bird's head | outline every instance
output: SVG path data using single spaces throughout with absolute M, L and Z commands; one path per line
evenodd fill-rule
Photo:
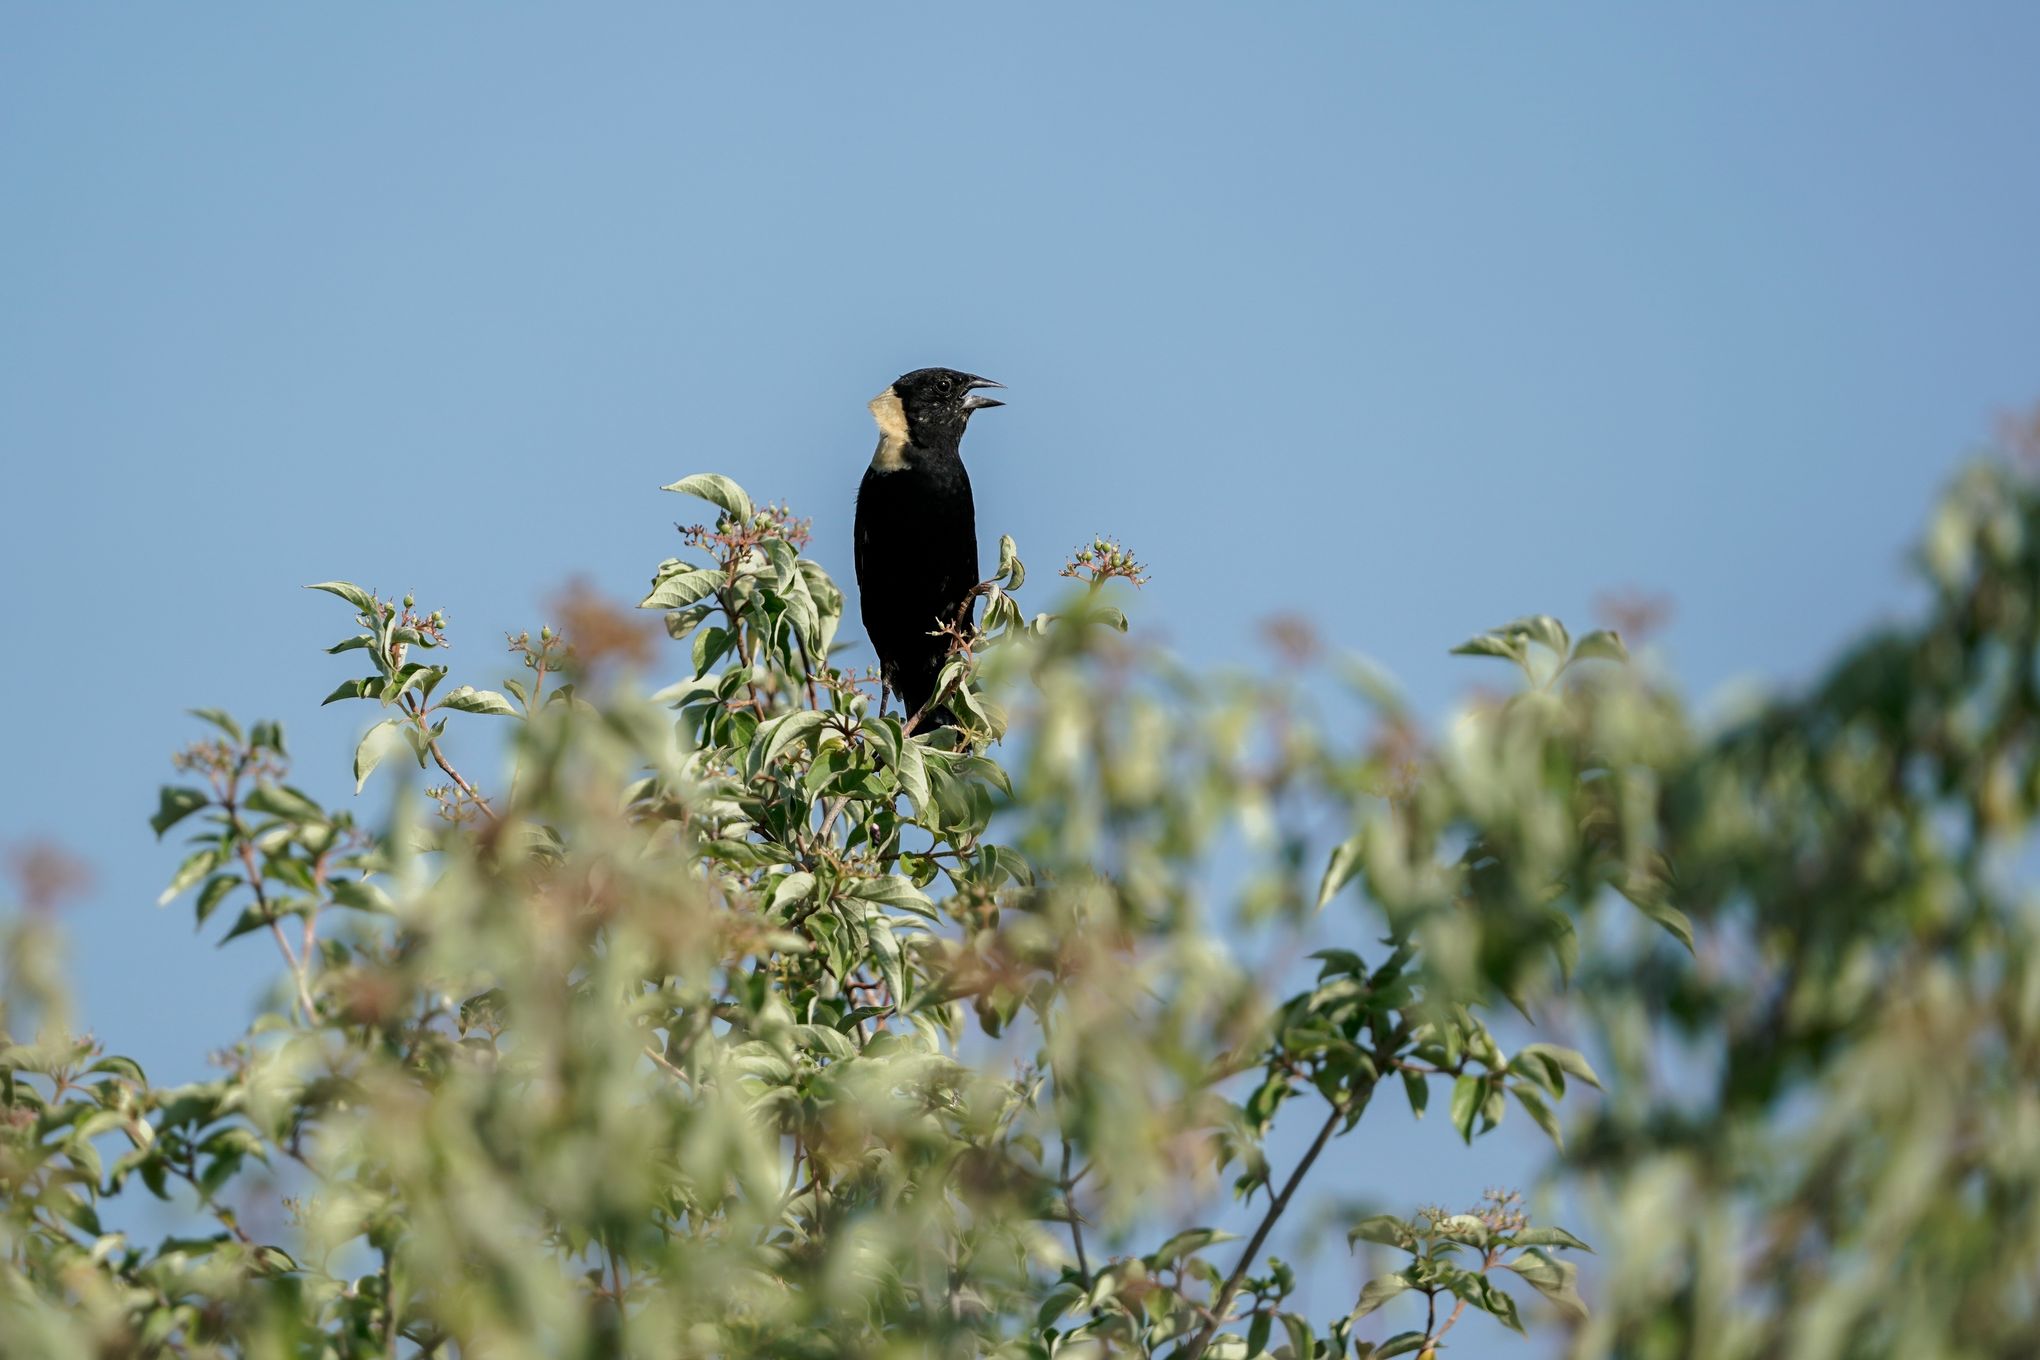
M 898 424 L 907 442 L 927 449 L 954 444 L 961 436 L 973 411 L 1005 404 L 983 394 L 983 389 L 1004 387 L 996 381 L 946 368 L 924 368 L 903 375 L 871 402 L 871 409 L 883 432 L 896 433 L 887 426 Z

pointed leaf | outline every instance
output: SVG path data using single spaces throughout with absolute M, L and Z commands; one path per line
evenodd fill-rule
M 252 811 L 281 818 L 294 823 L 321 822 L 328 820 L 326 812 L 309 797 L 300 791 L 285 785 L 262 784 L 246 798 L 245 807 Z
M 1416 1242 L 1416 1233 L 1408 1222 L 1392 1215 L 1378 1214 L 1361 1220 L 1349 1229 L 1347 1235 L 1349 1247 L 1362 1240 L 1399 1248 L 1408 1248 Z
M 1617 631 L 1604 629 L 1591 632 L 1580 638 L 1574 647 L 1571 657 L 1572 661 L 1603 659 L 1626 663 L 1630 659 L 1625 645 Z
M 1570 649 L 1570 640 L 1568 632 L 1562 623 L 1553 616 L 1540 614 L 1518 618 L 1496 632 L 1521 635 L 1549 649 L 1562 659 L 1568 656 Z
M 1484 1094 L 1485 1082 L 1480 1078 L 1469 1074 L 1460 1076 L 1455 1080 L 1450 1108 L 1450 1120 L 1466 1142 L 1472 1142 L 1473 1126 L 1479 1114 Z
M 362 613 L 374 618 L 379 617 L 379 610 L 372 594 L 348 582 L 330 581 L 309 585 L 304 588 L 333 594 L 345 600 Z
M 438 707 L 457 711 L 498 716 L 516 716 L 517 711 L 505 696 L 495 691 L 475 689 L 464 685 L 456 688 L 438 703 Z
M 1169 1266 L 1183 1257 L 1194 1254 L 1216 1244 L 1236 1240 L 1236 1234 L 1212 1228 L 1196 1228 L 1180 1232 L 1165 1241 L 1148 1259 L 1156 1266 Z
M 885 981 L 895 1006 L 904 1010 L 907 1000 L 908 988 L 903 951 L 891 921 L 875 910 L 870 910 L 865 920 L 866 934 L 881 977 Z
M 1352 879 L 1362 863 L 1362 836 L 1356 835 L 1343 842 L 1333 850 L 1319 888 L 1317 907 L 1321 909 Z
M 924 822 L 929 819 L 932 797 L 930 782 L 923 747 L 910 738 L 901 742 L 897 751 L 896 774 L 901 791 L 908 797 L 913 807 L 915 818 Z
M 1519 1083 L 1510 1088 L 1517 1101 L 1552 1141 L 1561 1152 L 1564 1146 L 1561 1128 L 1555 1115 L 1540 1093 Z
M 1665 902 L 1653 892 L 1640 892 L 1635 894 L 1624 894 L 1640 912 L 1678 940 L 1690 954 L 1694 952 L 1694 939 L 1692 922 L 1683 912 Z
M 228 714 L 222 710 L 209 708 L 188 709 L 190 714 L 207 722 L 218 728 L 237 744 L 244 742 L 244 735 L 238 723 Z
M 1570 1262 L 1552 1258 L 1537 1248 L 1531 1248 L 1516 1258 L 1499 1263 L 1505 1268 L 1513 1271 L 1567 1313 L 1577 1318 L 1584 1318 L 1588 1311 L 1577 1290 L 1578 1268 Z
M 714 569 L 697 568 L 677 572 L 657 582 L 650 592 L 639 604 L 639 608 L 676 610 L 702 600 L 715 593 L 725 580 L 723 573 Z
M 380 698 L 387 681 L 383 676 L 372 676 L 344 681 L 321 702 L 321 706 L 345 699 L 368 698 Z
M 159 795 L 159 809 L 148 821 L 159 839 L 172 827 L 193 813 L 209 805 L 212 800 L 205 792 L 193 788 L 176 786 L 162 786 Z
M 356 780 L 356 794 L 360 793 L 369 775 L 391 750 L 397 749 L 402 741 L 402 734 L 399 730 L 400 719 L 390 717 L 370 728 L 357 745 L 354 757 L 354 772 Z
M 190 854 L 179 866 L 165 890 L 158 897 L 157 906 L 164 906 L 209 875 L 227 859 L 227 851 L 219 846 L 208 846 Z
M 749 521 L 754 515 L 752 503 L 746 492 L 733 480 L 720 474 L 704 473 L 687 476 L 660 489 L 694 496 L 717 506 L 738 521 Z
M 1398 1272 L 1378 1277 L 1368 1282 L 1361 1292 L 1355 1307 L 1349 1316 L 1355 1319 L 1367 1316 L 1389 1301 L 1412 1287 L 1412 1282 L 1404 1273 Z
M 796 871 L 779 878 L 773 887 L 768 909 L 773 915 L 780 915 L 793 905 L 808 898 L 813 892 L 816 885 L 815 875 L 805 871 Z
M 1528 672 L 1527 657 L 1521 642 L 1488 634 L 1484 634 L 1471 638 L 1450 650 L 1453 655 L 1489 656 L 1510 660 Z
M 814 734 L 827 720 L 827 713 L 815 710 L 800 710 L 771 720 L 760 726 L 753 741 L 752 754 L 752 769 L 762 770 L 773 763 L 793 743 Z
M 1599 1089 L 1602 1084 L 1585 1057 L 1577 1051 L 1545 1043 L 1535 1043 L 1524 1046 L 1520 1051 L 1521 1055 L 1537 1057 L 1551 1061 L 1562 1071 L 1588 1083 Z

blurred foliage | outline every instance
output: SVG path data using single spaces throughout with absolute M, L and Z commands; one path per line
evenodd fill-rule
M 1074 594 L 1028 617 L 1019 554 L 1004 540 L 977 630 L 944 677 L 960 725 L 923 733 L 879 713 L 870 681 L 835 664 L 844 595 L 803 552 L 808 526 L 713 474 L 672 486 L 711 505 L 645 598 L 686 652 L 685 677 L 647 695 L 636 677 L 661 664 L 630 616 L 582 597 L 563 626 L 511 639 L 518 674 L 491 690 L 447 683 L 445 614 L 328 581 L 355 626 L 331 651 L 353 666 L 329 699 L 376 706 L 343 797 L 403 758 L 433 782 L 374 829 L 292 780 L 283 728 L 209 711 L 152 823 L 189 841 L 167 890 L 221 939 L 269 939 L 286 983 L 208 1081 L 166 1088 L 75 1030 L 57 977 L 55 916 L 32 874 L 8 933 L 0 1047 L 0 1353 L 39 1356 L 1432 1356 L 1471 1309 L 1584 1356 L 2010 1356 L 2040 1351 L 2040 949 L 2018 873 L 2040 789 L 2040 493 L 2007 465 L 1979 464 L 1942 501 L 1921 555 L 1932 608 L 1854 648 L 1810 689 L 1704 731 L 1618 637 L 1529 616 L 1460 647 L 1519 669 L 1517 691 L 1471 704 L 1433 740 L 1379 676 L 1279 624 L 1274 678 L 1196 675 L 1130 639 L 1118 603 L 1145 570 L 1109 539 L 1070 560 Z M 1551 1137 L 1602 1254 L 1500 1190 L 1465 1213 L 1422 1207 L 1413 1169 L 1379 1165 L 1368 1179 L 1408 1201 L 1350 1214 L 1347 1239 L 1392 1266 L 1348 1300 L 1306 1299 L 1270 1242 L 1328 1145 L 1434 1099 L 1437 1136 L 1473 1140 L 1516 1110 Z M 461 773 L 456 724 L 503 723 L 512 757 L 499 783 Z M 143 1241 L 137 1186 L 187 1229 Z M 1229 1189 L 1248 1233 L 1195 1225 Z

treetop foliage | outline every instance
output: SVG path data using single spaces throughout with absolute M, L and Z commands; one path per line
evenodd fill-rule
M 563 625 L 511 639 L 516 675 L 460 677 L 443 662 L 447 614 L 337 580 L 313 587 L 345 606 L 333 693 L 370 717 L 347 777 L 296 778 L 281 724 L 205 711 L 150 824 L 187 846 L 164 891 L 221 942 L 268 939 L 284 983 L 211 1080 L 164 1088 L 75 1028 L 56 975 L 53 915 L 32 899 L 9 926 L 0 1061 L 0 1352 L 29 1355 L 471 1356 L 1428 1356 L 1467 1338 L 1473 1312 L 1588 1356 L 2011 1355 L 2040 1338 L 2040 948 L 2019 869 L 2040 793 L 2040 490 L 2004 461 L 1966 470 L 1934 513 L 1920 558 L 1932 608 L 1853 647 L 1814 686 L 1705 727 L 1617 635 L 1526 616 L 1456 649 L 1508 663 L 1516 689 L 1473 704 L 1434 738 L 1375 673 L 1292 632 L 1276 675 L 1198 675 L 1129 635 L 1123 603 L 1146 569 L 1109 539 L 1078 551 L 1048 612 L 1022 609 L 1027 573 L 1010 539 L 942 689 L 957 726 L 921 731 L 840 661 L 844 594 L 804 552 L 809 525 L 713 473 L 667 487 L 709 506 L 645 595 L 679 649 L 651 648 L 628 615 L 582 598 Z M 1275 1248 L 1335 1144 L 1359 1157 L 1379 1121 L 1419 1117 L 1440 1137 L 1474 1141 L 1513 1114 L 1544 1132 L 1600 1253 L 1500 1189 L 1478 1205 L 1438 1209 L 1405 1167 L 1366 1173 L 1376 1203 L 1332 1206 L 1367 1273 L 1354 1297 L 1308 1295 Z M 363 826 L 347 798 L 414 762 L 387 823 Z M 136 1191 L 183 1216 L 171 1237 L 143 1235 Z M 508 736 L 500 778 L 477 773 L 478 725 Z

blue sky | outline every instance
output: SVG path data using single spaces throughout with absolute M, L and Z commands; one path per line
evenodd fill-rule
M 447 609 L 471 682 L 496 680 L 502 631 L 534 625 L 570 577 L 634 600 L 687 509 L 658 485 L 714 469 L 816 517 L 816 555 L 847 584 L 851 498 L 874 438 L 862 403 L 901 370 L 940 362 L 1005 380 L 1012 405 L 979 421 L 968 442 L 984 537 L 1013 533 L 1039 577 L 1094 531 L 1120 534 L 1154 569 L 1136 621 L 1200 661 L 1250 660 L 1259 617 L 1290 609 L 1391 668 L 1431 710 L 1486 673 L 1444 652 L 1467 633 L 1534 609 L 1585 622 L 1602 590 L 1663 591 L 1677 608 L 1658 644 L 1698 699 L 1741 677 L 1787 681 L 1908 597 L 1900 559 L 1934 487 L 2005 411 L 2040 398 L 2038 9 L 1828 3 L 1783 6 L 1494 5 L 746 6 L 13 6 L 0 13 L 0 433 L 12 514 L 1 548 L 14 656 L 0 842 L 54 839 L 90 857 L 96 885 L 71 919 L 86 1010 L 107 1040 L 173 1078 L 238 1031 L 270 960 L 251 944 L 216 953 L 152 900 L 173 861 L 143 823 L 194 704 L 285 720 L 313 789 L 334 798 L 363 712 L 315 706 L 345 671 L 318 649 L 345 632 L 344 610 L 300 585 L 346 576 Z M 1440 1196 L 1484 1183 L 1479 1162 L 1438 1157 Z

